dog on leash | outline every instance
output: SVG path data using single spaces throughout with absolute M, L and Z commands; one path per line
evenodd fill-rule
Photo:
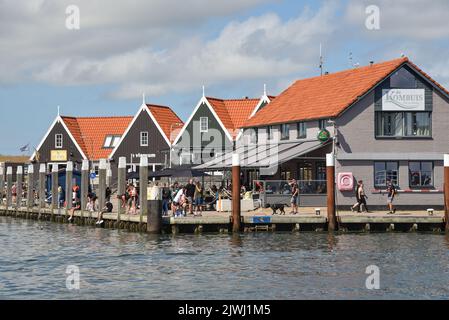
M 284 211 L 285 205 L 283 204 L 268 204 L 267 203 L 266 208 L 271 208 L 273 212 L 272 211 L 272 215 L 278 214 L 277 213 L 278 209 L 280 211 L 280 215 L 285 215 L 285 209 Z

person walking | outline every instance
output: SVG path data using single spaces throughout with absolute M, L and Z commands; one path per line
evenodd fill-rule
M 387 179 L 387 203 L 389 210 L 388 214 L 393 214 L 396 212 L 396 208 L 394 208 L 393 203 L 394 198 L 396 193 L 396 189 L 391 179 Z
M 360 181 L 358 181 L 356 187 L 355 193 L 356 197 L 356 203 L 351 207 L 351 211 L 354 212 L 355 208 L 357 208 L 357 212 L 360 213 L 361 206 L 361 202 L 359 193 Z
M 364 189 L 364 185 L 362 180 L 360 180 L 359 183 L 359 187 L 358 191 L 360 207 L 359 205 L 359 212 L 363 212 L 362 205 L 368 214 L 369 212 L 369 208 L 368 210 L 366 199 L 369 197 L 367 197 Z
M 298 213 L 299 195 L 299 187 L 295 179 L 293 179 L 290 184 L 291 186 L 292 194 L 291 198 L 292 212 L 289 213 L 295 215 Z

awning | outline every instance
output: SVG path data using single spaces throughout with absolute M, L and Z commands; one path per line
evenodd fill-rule
M 270 168 L 305 154 L 318 149 L 328 144 L 329 143 L 323 143 L 317 140 L 298 142 L 293 142 L 265 145 L 253 145 L 245 147 L 240 147 L 235 151 L 240 155 L 241 168 Z M 201 170 L 209 169 L 212 170 L 230 168 L 232 165 L 232 153 L 230 152 L 226 154 L 201 165 L 194 167 L 194 169 Z

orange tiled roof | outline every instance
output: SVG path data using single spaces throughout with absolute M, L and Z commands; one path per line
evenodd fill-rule
M 238 133 L 238 130 L 248 119 L 260 100 L 261 99 L 252 99 L 248 98 L 240 99 L 222 99 L 207 97 L 207 99 L 213 108 L 218 117 L 234 139 L 235 139 Z
M 106 136 L 111 135 L 115 135 L 122 136 L 133 118 L 129 116 L 117 117 L 71 117 L 63 116 L 61 117 L 76 141 L 86 156 L 91 160 L 96 160 L 108 158 L 113 149 L 111 148 L 103 148 Z
M 269 124 L 277 124 L 305 120 L 336 117 L 379 83 L 401 66 L 406 63 L 410 64 L 441 89 L 448 93 L 445 89 L 409 61 L 407 57 L 384 62 L 316 77 L 300 80 L 297 81 L 279 95 L 266 107 L 261 110 L 253 117 L 246 122 L 243 127 L 263 126 Z
M 151 104 L 146 104 L 149 110 L 159 125 L 169 141 L 174 140 L 170 138 L 171 133 L 176 129 L 182 126 L 184 123 L 170 107 Z M 178 123 L 179 124 L 177 127 L 174 125 Z

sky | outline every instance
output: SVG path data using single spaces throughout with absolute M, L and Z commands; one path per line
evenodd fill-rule
M 19 148 L 29 143 L 32 149 L 38 144 L 57 115 L 58 105 L 62 115 L 79 116 L 134 115 L 141 104 L 143 92 L 147 103 L 169 105 L 185 121 L 201 97 L 203 84 L 207 95 L 222 98 L 261 97 L 265 83 L 269 94 L 278 95 L 297 79 L 319 75 L 319 60 L 321 43 L 325 71 L 332 72 L 400 57 L 403 53 L 445 87 L 449 87 L 449 0 L 420 1 L 414 0 L 301 1 L 297 0 L 98 0 L 0 0 L 0 154 L 21 155 Z M 71 12 L 65 13 L 68 5 L 76 5 L 80 12 L 79 29 L 67 28 L 67 21 L 73 22 Z M 371 5 L 378 7 L 378 17 L 372 9 Z

